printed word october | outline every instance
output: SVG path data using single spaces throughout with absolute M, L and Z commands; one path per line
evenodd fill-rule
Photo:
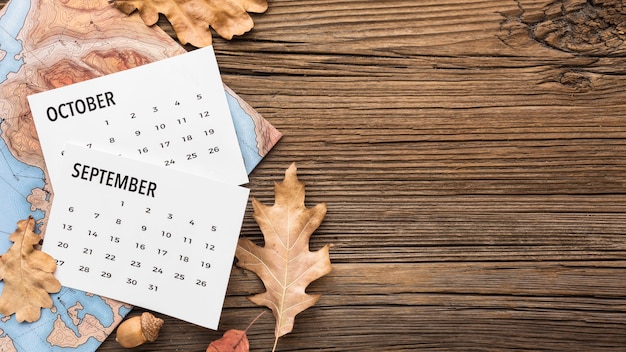
M 51 106 L 47 108 L 46 113 L 49 120 L 55 122 L 59 117 L 64 118 L 72 117 L 78 114 L 84 114 L 85 112 L 89 112 L 115 105 L 114 97 L 112 92 L 107 92 L 99 94 L 94 97 L 90 96 L 83 99 L 78 99 L 64 103 L 59 104 L 57 107 Z

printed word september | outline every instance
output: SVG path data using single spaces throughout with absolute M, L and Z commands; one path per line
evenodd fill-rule
M 157 184 L 153 182 L 124 175 L 111 171 L 86 165 L 79 163 L 75 163 L 73 167 L 74 172 L 70 175 L 73 177 L 89 181 L 94 181 L 104 185 L 125 190 L 131 192 L 137 192 L 138 194 L 145 195 L 149 197 L 155 197 L 155 191 L 157 187 Z

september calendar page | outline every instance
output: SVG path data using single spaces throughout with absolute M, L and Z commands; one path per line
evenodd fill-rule
M 64 144 L 69 141 L 79 143 L 86 147 L 102 149 L 140 160 L 201 175 L 233 184 L 247 184 L 248 179 L 225 94 L 219 71 L 212 47 L 207 47 L 138 67 L 29 96 L 28 100 L 35 123 L 53 188 L 61 162 Z
M 55 196 L 47 229 L 43 250 L 57 259 L 56 276 L 63 285 L 104 296 L 163 313 L 208 328 L 217 329 L 249 190 L 239 186 L 226 184 L 199 176 L 76 145 L 67 145 L 55 179 Z

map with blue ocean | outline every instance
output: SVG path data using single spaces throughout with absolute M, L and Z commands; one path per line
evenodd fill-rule
M 51 309 L 42 309 L 41 319 L 32 323 L 18 323 L 13 316 L 0 318 L 0 351 L 30 352 L 35 351 L 65 351 L 69 350 L 94 351 L 131 309 L 129 305 L 85 292 L 63 287 L 60 292 L 51 295 L 55 306 Z M 14 139 L 7 132 L 7 123 L 17 118 L 6 113 L 8 105 L 15 105 L 15 97 L 8 98 L 5 92 L 0 98 L 0 196 L 0 253 L 5 253 L 12 244 L 7 237 L 16 230 L 17 222 L 32 216 L 40 225 L 46 221 L 46 210 L 40 208 L 30 200 L 34 193 L 45 194 L 43 202 L 49 202 L 53 195 L 46 185 L 46 172 L 40 167 L 28 164 L 20 160 L 14 153 L 23 141 Z M 25 51 L 25 40 L 30 34 L 23 33 L 31 18 L 41 21 L 48 14 L 38 0 L 13 0 L 8 3 L 0 14 L 0 86 L 12 84 L 14 79 L 25 79 L 19 76 L 28 64 L 25 58 L 31 53 Z M 226 89 L 227 99 L 238 137 L 247 172 L 250 173 L 282 135 L 230 90 Z M 124 15 L 107 6 L 107 0 L 101 0 L 99 6 L 87 10 L 95 11 L 113 11 L 111 16 L 120 18 L 115 24 L 124 20 Z M 71 8 L 62 8 L 63 4 L 47 4 L 48 8 L 58 6 L 60 10 L 71 12 Z M 178 44 L 165 40 L 164 45 L 176 51 Z M 135 46 L 139 52 L 145 43 L 137 42 Z M 26 104 L 26 96 L 20 97 L 21 104 Z M 154 30 L 146 27 L 147 36 Z M 0 291 L 4 284 L 0 280 Z M 109 38 L 110 43 L 114 43 L 114 39 Z

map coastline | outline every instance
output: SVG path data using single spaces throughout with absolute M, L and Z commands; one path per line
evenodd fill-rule
M 47 219 L 54 196 L 35 127 L 26 99 L 28 95 L 131 68 L 187 52 L 158 27 L 146 27 L 137 14 L 127 16 L 111 6 L 107 0 L 11 0 L 0 12 L 0 131 L 0 241 L 0 253 L 6 251 L 12 245 L 7 236 L 14 231 L 16 222 L 31 215 L 38 221 L 38 232 L 44 235 Z M 32 323 L 17 323 L 14 316 L 0 318 L 0 352 L 60 351 L 69 348 L 78 348 L 82 351 L 95 351 L 132 308 L 127 304 L 69 288 L 63 287 L 59 293 L 51 295 L 55 306 L 51 309 L 42 309 L 41 319 Z M 282 135 L 249 105 L 226 86 L 225 90 L 239 139 L 248 172 L 252 170 L 278 141 Z
M 187 52 L 158 27 L 146 27 L 137 14 L 127 16 L 108 4 L 108 0 L 11 0 L 0 12 L 0 131 L 0 241 L 0 253 L 5 251 L 12 245 L 7 236 L 14 231 L 16 222 L 31 215 L 38 221 L 38 232 L 44 236 L 47 218 L 54 195 L 32 117 L 26 99 L 28 95 L 131 68 Z M 79 348 L 83 351 L 95 351 L 131 309 L 130 305 L 69 288 L 63 287 L 59 293 L 51 295 L 55 306 L 51 309 L 42 309 L 41 319 L 32 323 L 18 323 L 13 316 L 0 318 L 0 351 L 15 352 L 38 351 L 60 351 L 66 348 Z M 225 90 L 248 171 L 252 170 L 278 141 L 282 135 L 242 99 L 225 86 Z
M 0 162 L 0 182 L 11 186 L 6 196 L 9 201 L 0 203 L 0 212 L 5 218 L 24 219 L 30 214 L 37 220 L 41 220 L 44 216 L 43 210 L 29 207 L 23 201 L 28 199 L 32 189 L 43 189 L 45 182 L 43 182 L 43 170 L 22 162 L 15 157 L 5 139 L 2 129 L 0 129 L 0 151 L 2 158 Z M 0 41 L 3 45 L 1 50 L 3 54 L 0 66 L 0 84 L 6 81 L 9 74 L 18 72 L 24 63 L 20 55 L 23 48 L 18 36 L 23 28 L 23 24 L 31 8 L 29 1 L 15 1 L 8 4 L 4 11 L 0 15 Z M 10 242 L 0 241 L 0 251 L 3 253 L 9 248 Z M 0 227 L 0 234 L 9 234 L 13 232 L 15 225 L 10 228 Z M 0 117 L 0 124 L 3 118 Z
M 0 67 L 0 83 L 4 82 L 10 73 L 16 73 L 23 64 L 23 60 L 19 58 L 19 54 L 22 50 L 21 42 L 17 39 L 18 35 L 22 29 L 24 23 L 30 9 L 30 1 L 15 1 L 7 5 L 6 12 L 11 14 L 11 16 L 2 16 L 0 19 L 0 42 L 3 43 L 3 61 Z M 4 61 L 6 59 L 9 61 Z

